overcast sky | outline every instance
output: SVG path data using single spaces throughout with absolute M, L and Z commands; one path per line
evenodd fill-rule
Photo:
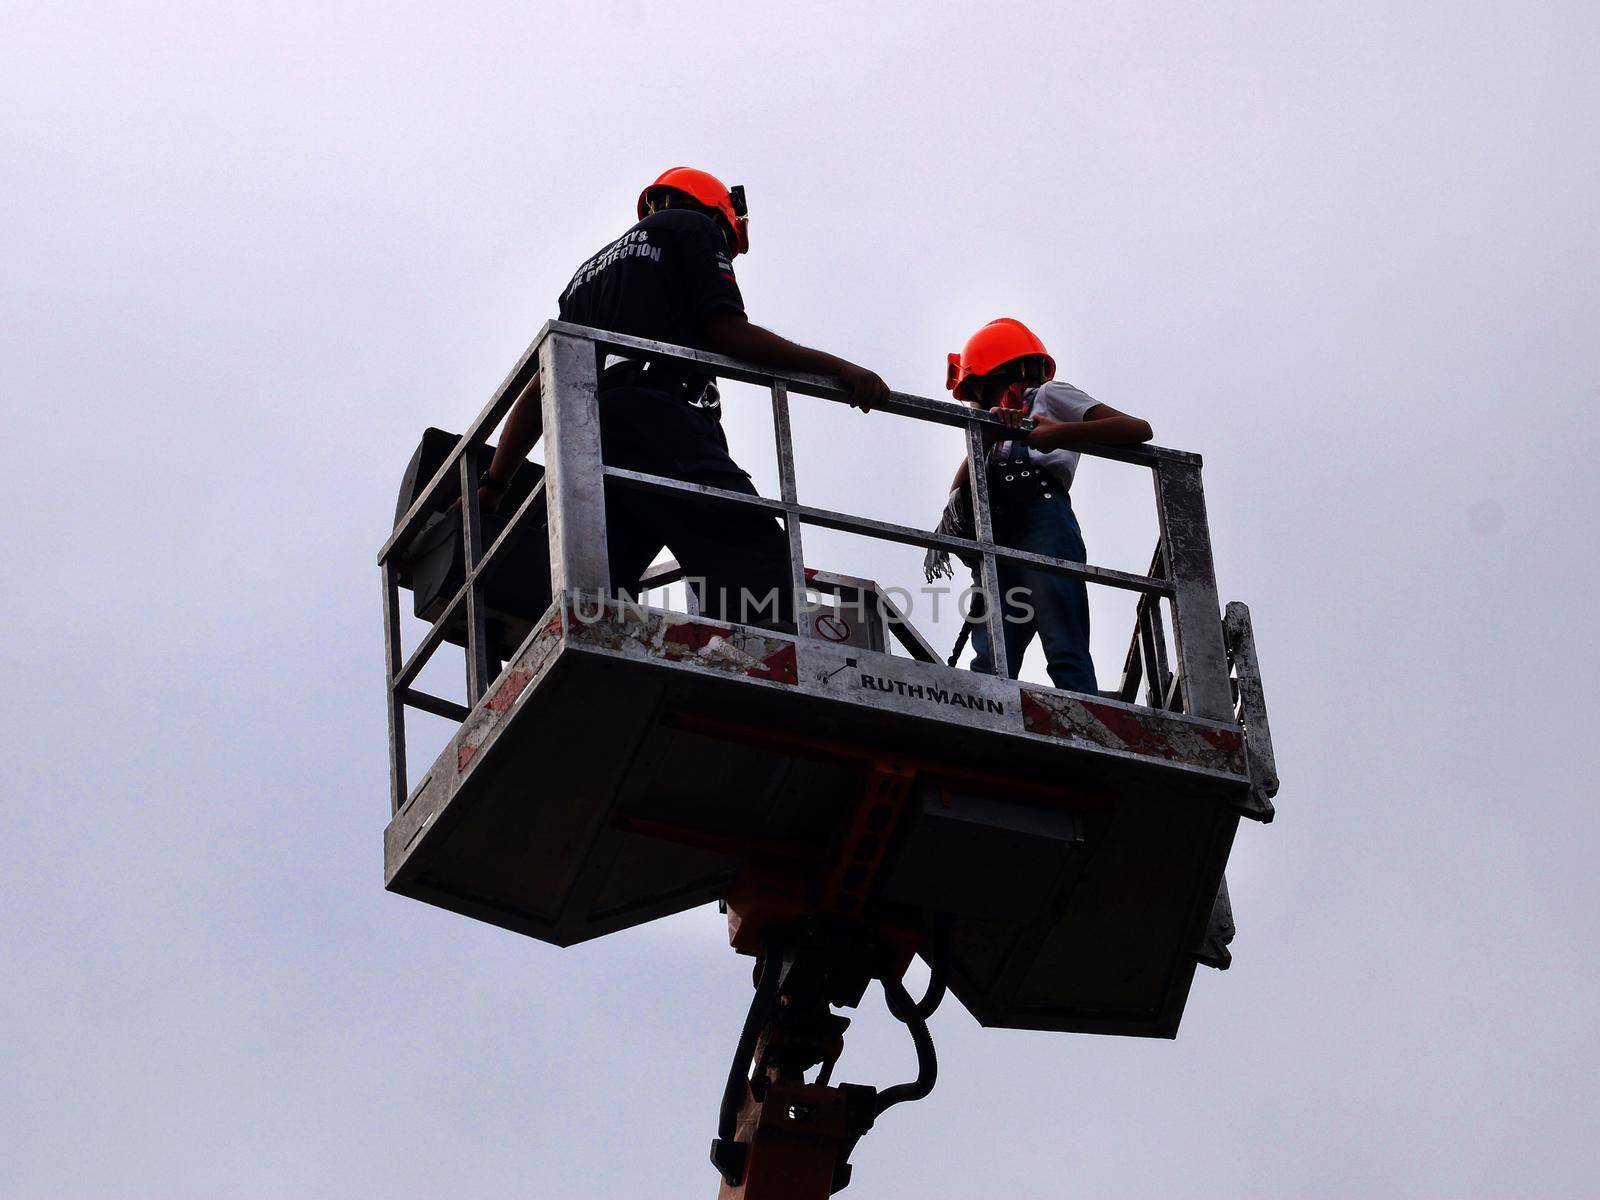
M 0 1196 L 25 1198 L 710 1197 L 707 1145 L 750 977 L 710 908 L 565 952 L 382 892 L 380 835 L 388 816 L 377 568 L 400 473 L 423 426 L 463 427 L 534 335 L 575 265 L 628 225 L 639 188 L 665 166 L 693 162 L 749 188 L 753 252 L 737 266 L 753 319 L 879 370 L 897 390 L 941 396 L 944 356 L 991 316 L 1021 316 L 1049 342 L 1065 380 L 1152 423 L 1160 443 L 1203 452 L 1222 596 L 1252 605 L 1283 780 L 1275 825 L 1242 827 L 1229 872 L 1240 930 L 1229 973 L 1201 972 L 1176 1043 L 982 1030 L 952 1002 L 934 1018 L 941 1082 L 928 1102 L 894 1110 L 858 1149 L 852 1197 L 1592 1196 L 1597 1013 L 1594 635 L 1600 145 L 1594 4 L 671 5 L 615 0 L 584 5 L 188 5 L 4 5 L 0 12 L 0 351 L 6 771 L 0 893 Z M 922 524 L 935 520 L 960 438 L 808 403 L 799 428 L 801 499 Z M 1148 481 L 1134 468 L 1095 462 L 1073 489 L 1094 562 L 1141 569 L 1154 536 Z M 869 1002 L 838 1076 L 882 1084 L 911 1074 L 905 1035 Z M 818 537 L 812 559 L 915 586 L 915 556 Z M 771 491 L 761 408 L 728 401 L 735 451 Z M 1097 601 L 1095 650 L 1108 687 L 1127 628 L 1115 597 Z

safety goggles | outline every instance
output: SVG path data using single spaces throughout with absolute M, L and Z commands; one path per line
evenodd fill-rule
M 995 378 L 1032 385 L 1041 385 L 1048 380 L 1048 370 L 1046 360 L 1040 356 L 1029 356 L 1008 361 L 988 374 L 985 378 Z
M 985 410 L 991 406 L 983 399 L 989 381 L 1036 386 L 1041 385 L 1048 380 L 1049 374 L 1045 359 L 1037 356 L 1029 356 L 1009 361 L 980 377 L 982 384 L 977 390 L 977 401 Z

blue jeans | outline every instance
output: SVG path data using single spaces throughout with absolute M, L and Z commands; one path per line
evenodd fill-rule
M 1005 649 L 1010 676 L 1017 677 L 1025 652 L 1037 632 L 1042 639 L 1050 679 L 1056 688 L 1097 695 L 1097 680 L 1089 650 L 1090 620 L 1086 585 L 1083 581 L 1002 561 L 998 565 Z M 994 523 L 997 544 L 1081 563 L 1086 561 L 1086 549 L 1067 493 L 1058 491 L 1052 499 L 1036 501 L 1004 512 Z M 977 622 L 971 638 L 975 653 L 973 669 L 984 673 L 992 669 L 988 626 Z M 977 598 L 978 612 L 982 613 L 982 595 Z

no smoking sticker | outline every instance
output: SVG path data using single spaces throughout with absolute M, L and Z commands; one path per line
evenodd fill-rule
M 839 617 L 828 614 L 821 614 L 815 618 L 813 627 L 816 635 L 823 639 L 835 642 L 847 642 L 851 635 L 851 630 L 849 624 Z

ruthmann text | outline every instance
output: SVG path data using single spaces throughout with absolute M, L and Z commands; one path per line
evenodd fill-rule
M 865 689 L 904 696 L 913 699 L 923 699 L 931 703 L 999 714 L 1003 714 L 1005 710 L 1002 702 L 971 693 L 965 694 L 925 685 L 911 684 L 889 678 L 863 673 L 860 677 L 861 686 Z

